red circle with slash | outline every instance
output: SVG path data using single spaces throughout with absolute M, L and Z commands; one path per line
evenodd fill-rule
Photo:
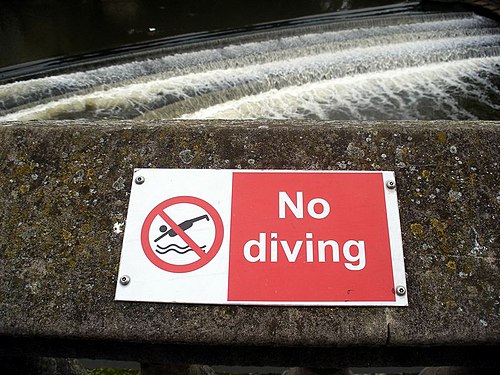
M 220 249 L 223 240 L 224 232 L 223 223 L 219 214 L 211 204 L 199 198 L 190 196 L 178 196 L 166 200 L 157 205 L 147 216 L 142 227 L 141 234 L 141 242 L 144 253 L 151 262 L 159 268 L 169 272 L 180 273 L 190 272 L 198 269 L 206 265 L 213 259 Z M 198 255 L 200 259 L 189 264 L 179 265 L 169 263 L 159 258 L 152 249 L 149 238 L 149 234 L 153 221 L 157 216 L 161 217 L 175 232 Z M 182 203 L 186 203 L 195 205 L 200 207 L 211 217 L 215 226 L 215 238 L 213 243 L 208 251 L 204 252 L 196 242 L 167 215 L 164 211 L 168 207 Z

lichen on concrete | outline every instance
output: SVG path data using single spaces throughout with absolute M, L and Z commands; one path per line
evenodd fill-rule
M 500 217 L 500 124 L 480 122 L 403 122 L 225 121 L 153 121 L 149 122 L 109 121 L 95 124 L 76 121 L 0 125 L 2 183 L 0 187 L 1 212 L 0 233 L 0 337 L 57 337 L 128 342 L 185 344 L 323 347 L 467 345 L 500 345 L 499 221 Z M 408 285 L 409 308 L 359 307 L 295 307 L 219 306 L 117 302 L 113 301 L 133 169 L 142 168 L 227 168 L 333 170 L 394 170 L 396 174 Z

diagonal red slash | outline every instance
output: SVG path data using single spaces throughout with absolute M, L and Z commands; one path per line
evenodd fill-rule
M 200 258 L 204 258 L 207 254 L 186 234 L 185 231 L 180 228 L 163 210 L 160 210 L 158 214 L 175 232 L 178 235 L 193 249 Z
M 216 209 L 207 202 L 199 198 L 190 196 L 178 196 L 167 199 L 159 204 L 147 215 L 142 226 L 141 233 L 141 242 L 142 248 L 147 258 L 157 267 L 167 272 L 182 273 L 195 271 L 209 263 L 217 254 L 221 247 L 224 237 L 224 226 L 221 218 Z M 160 217 L 170 226 L 172 231 L 176 231 L 180 236 L 193 250 L 199 257 L 198 261 L 183 265 L 178 265 L 169 263 L 159 258 L 157 253 L 151 248 L 150 235 L 151 225 L 156 217 Z M 180 226 L 176 224 L 170 216 L 164 212 L 165 209 L 172 206 L 181 203 L 185 203 L 194 205 L 203 209 L 213 221 L 215 232 L 215 240 L 205 254 L 201 249 L 187 233 Z

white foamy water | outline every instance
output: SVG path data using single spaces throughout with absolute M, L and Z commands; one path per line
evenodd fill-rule
M 498 76 L 500 65 L 500 57 L 472 59 L 374 73 L 370 73 L 290 87 L 279 90 L 274 90 L 217 105 L 180 117 L 184 119 L 250 119 L 263 118 L 284 119 L 288 118 L 347 119 L 375 120 L 380 119 L 427 119 L 440 118 L 463 119 L 476 119 L 475 115 L 468 111 L 467 107 L 480 104 L 496 111 L 500 110 L 500 104 L 494 100 L 500 98 L 500 90 L 487 78 L 489 74 Z M 482 84 L 482 90 L 471 89 L 470 81 Z
M 303 29 L 301 33 L 262 41 L 232 45 L 107 67 L 90 71 L 44 78 L 0 86 L 0 121 L 77 118 L 176 118 L 301 118 L 306 117 L 326 119 L 342 118 L 359 119 L 403 118 L 426 118 L 430 113 L 437 118 L 480 118 L 477 109 L 495 117 L 500 73 L 497 58 L 500 54 L 500 30 L 494 22 L 475 15 L 428 15 L 422 16 L 403 16 Z M 462 104 L 464 92 L 470 98 L 469 103 Z

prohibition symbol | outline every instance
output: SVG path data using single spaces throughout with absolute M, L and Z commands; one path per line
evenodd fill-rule
M 208 264 L 216 255 L 220 249 L 224 235 L 224 230 L 222 220 L 216 209 L 207 202 L 199 198 L 190 196 L 178 196 L 166 200 L 157 205 L 147 216 L 141 229 L 141 245 L 146 256 L 154 265 L 165 271 L 177 273 L 182 273 L 194 271 Z M 180 258 L 190 257 L 187 263 L 173 262 L 168 256 Z M 204 231 L 197 230 L 203 227 Z

